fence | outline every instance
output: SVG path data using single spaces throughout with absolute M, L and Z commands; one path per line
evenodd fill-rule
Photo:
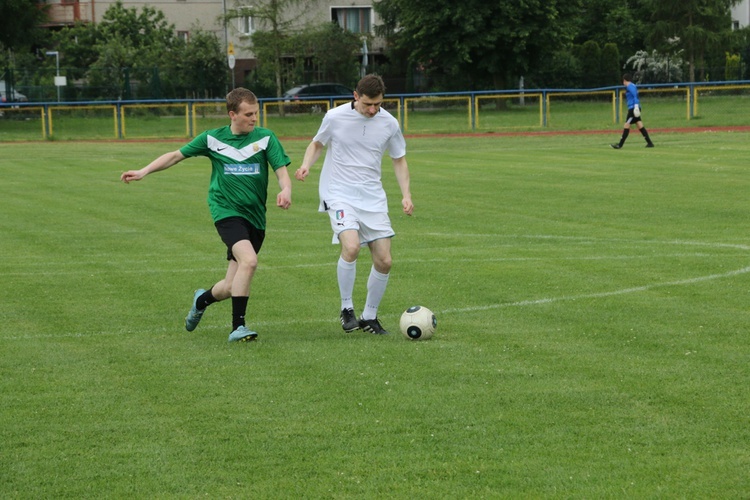
M 624 87 L 598 89 L 565 89 L 470 92 L 420 95 L 406 94 L 387 97 L 382 105 L 398 118 L 405 133 L 457 133 L 550 130 L 599 130 L 611 128 L 621 122 L 625 114 Z M 190 138 L 203 130 L 228 124 L 224 100 L 70 102 L 0 104 L 0 141 L 44 139 L 147 139 Z M 750 126 L 750 82 L 642 86 L 639 90 L 644 117 L 650 128 L 665 128 L 679 126 Z M 261 99 L 261 125 L 270 128 L 282 137 L 311 137 L 317 129 L 323 114 L 332 107 L 349 101 L 343 98 L 314 98 L 290 102 L 278 99 Z

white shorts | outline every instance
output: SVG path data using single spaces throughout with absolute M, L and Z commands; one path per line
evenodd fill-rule
M 334 203 L 331 205 L 326 205 L 332 228 L 334 233 L 332 243 L 339 244 L 339 235 L 342 231 L 349 230 L 355 230 L 358 232 L 360 243 L 363 246 L 378 239 L 394 237 L 395 233 L 392 228 L 388 213 L 384 212 L 371 212 L 358 210 L 344 203 Z

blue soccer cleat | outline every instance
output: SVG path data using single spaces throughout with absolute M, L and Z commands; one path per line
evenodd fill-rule
M 206 291 L 203 289 L 199 289 L 195 291 L 192 306 L 188 314 L 185 319 L 185 327 L 187 331 L 192 332 L 198 325 L 201 319 L 205 309 L 199 311 L 196 307 L 197 299 Z
M 248 329 L 245 325 L 240 326 L 229 335 L 228 342 L 246 342 L 255 340 L 258 336 L 257 332 Z

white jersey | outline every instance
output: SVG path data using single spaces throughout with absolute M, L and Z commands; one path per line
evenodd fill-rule
M 356 110 L 351 102 L 327 111 L 319 129 L 313 140 L 322 143 L 327 149 L 321 173 L 319 188 L 320 202 L 319 211 L 325 211 L 327 207 L 336 202 L 344 202 L 357 209 L 374 212 L 387 212 L 387 198 L 381 182 L 381 165 L 384 152 L 388 151 L 391 158 L 400 158 L 406 155 L 406 144 L 397 119 L 385 110 L 381 108 L 374 117 L 368 118 Z

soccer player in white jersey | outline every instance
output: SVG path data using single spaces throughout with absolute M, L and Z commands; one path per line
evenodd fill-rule
M 342 245 L 337 265 L 337 275 L 341 301 L 340 319 L 344 331 L 349 332 L 359 329 L 370 333 L 387 334 L 377 316 L 378 308 L 385 292 L 392 264 L 391 239 L 394 235 L 389 216 L 386 195 L 381 182 L 381 161 L 387 150 L 392 160 L 396 178 L 400 188 L 402 209 L 405 214 L 411 215 L 414 209 L 410 191 L 410 178 L 406 157 L 406 145 L 398 121 L 381 106 L 384 98 L 385 86 L 380 76 L 371 73 L 360 80 L 353 94 L 354 100 L 327 112 L 317 133 L 307 148 L 301 165 L 295 173 L 295 178 L 303 182 L 323 151 L 327 147 L 319 184 L 320 205 L 319 211 L 328 213 L 333 233 L 333 243 Z M 370 249 L 372 264 L 368 280 L 365 306 L 359 319 L 354 312 L 353 293 L 356 275 L 356 263 L 361 247 L 366 245 Z
M 248 89 L 236 88 L 227 95 L 226 102 L 230 125 L 203 132 L 180 149 L 164 154 L 139 170 L 131 170 L 121 174 L 121 180 L 127 183 L 140 180 L 148 174 L 169 168 L 189 157 L 206 156 L 211 160 L 212 170 L 207 201 L 216 229 L 227 248 L 228 265 L 225 277 L 208 289 L 198 289 L 194 294 L 191 308 L 185 319 L 185 328 L 191 332 L 197 327 L 206 308 L 213 303 L 231 298 L 232 306 L 232 329 L 228 340 L 232 342 L 255 340 L 258 333 L 246 327 L 245 317 L 252 279 L 258 264 L 258 254 L 265 237 L 266 211 L 269 171 L 274 171 L 280 190 L 276 198 L 276 206 L 287 210 L 291 204 L 291 181 L 287 169 L 290 160 L 273 132 L 257 126 L 259 104 L 256 96 Z

